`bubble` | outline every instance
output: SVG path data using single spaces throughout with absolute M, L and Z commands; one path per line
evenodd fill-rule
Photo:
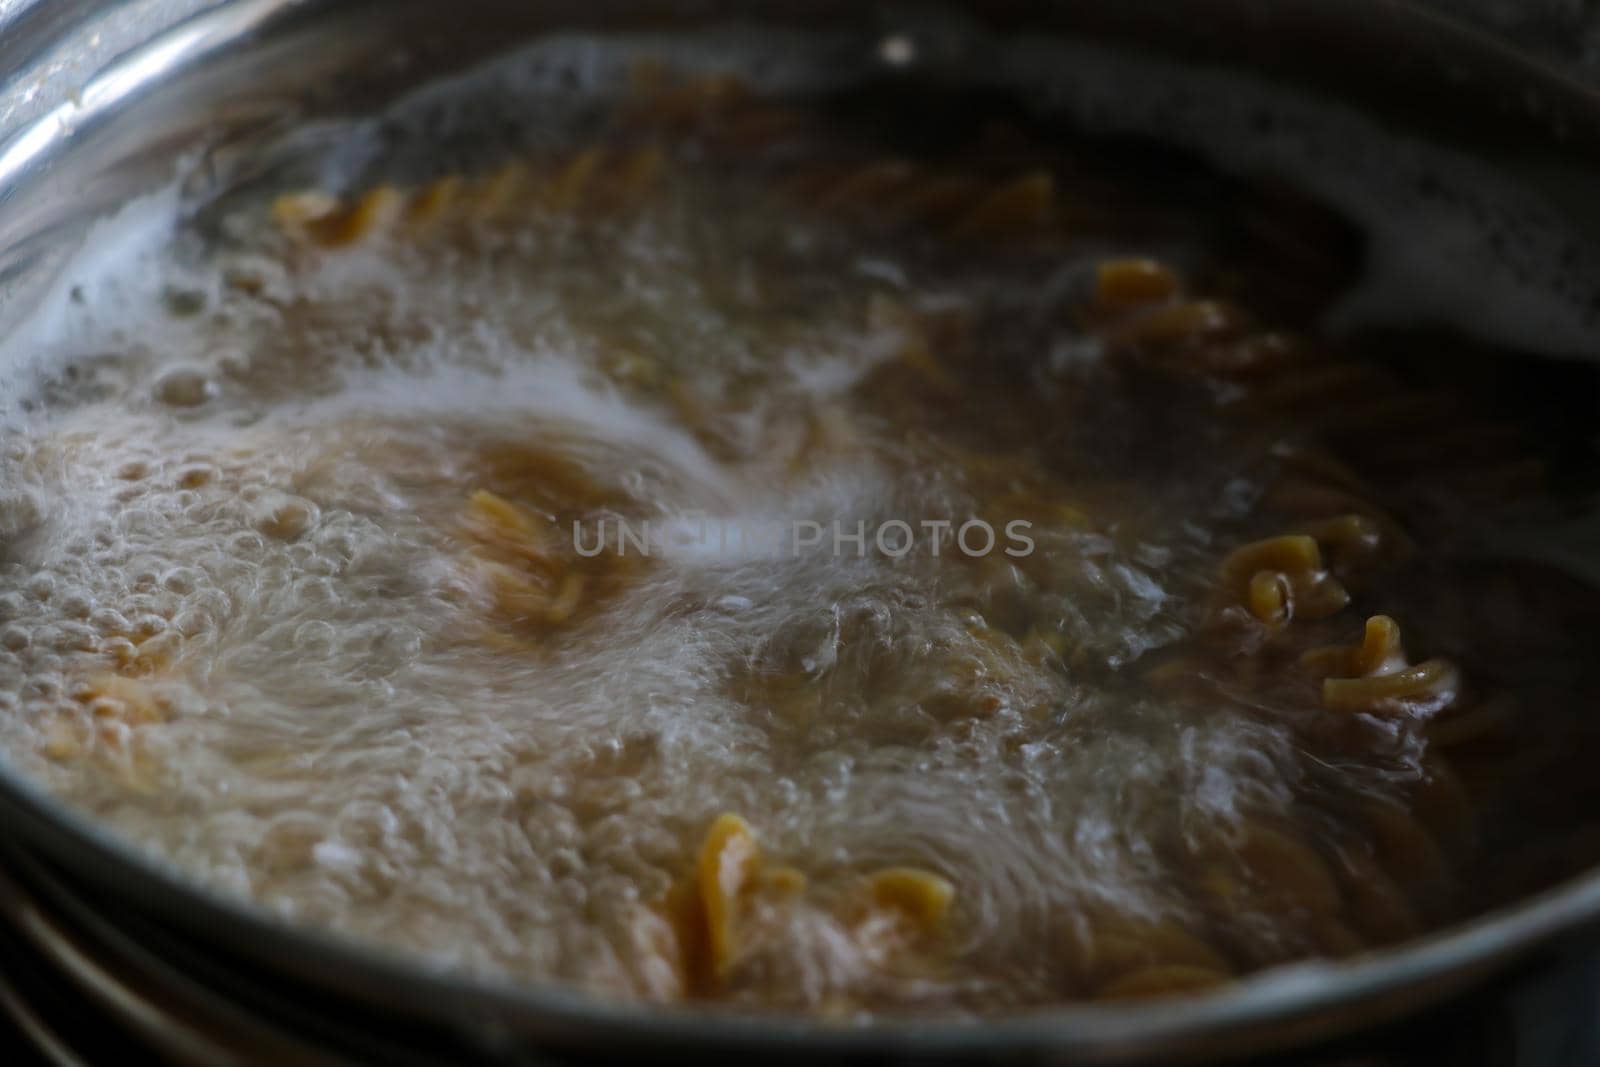
M 38 496 L 29 490 L 0 490 L 0 540 L 17 538 L 37 528 L 43 521 L 43 511 Z
M 80 622 L 62 621 L 49 627 L 50 633 L 47 644 L 58 653 L 94 651 L 98 646 L 98 636 L 92 627 Z
M 320 512 L 315 504 L 302 498 L 285 494 L 272 494 L 259 501 L 253 511 L 253 523 L 262 533 L 279 540 L 293 540 L 303 535 L 317 523 Z
M 305 654 L 325 658 L 330 657 L 337 646 L 338 634 L 332 623 L 322 620 L 314 620 L 300 624 L 294 629 L 293 642 L 296 648 Z
M 265 551 L 266 543 L 259 535 L 253 532 L 240 532 L 232 535 L 228 541 L 229 553 L 235 556 L 259 556 Z
M 296 581 L 294 587 L 297 600 L 304 606 L 320 607 L 324 608 L 336 605 L 340 599 L 339 591 L 336 585 L 326 577 L 308 577 Z
M 90 624 L 101 633 L 129 633 L 131 628 L 127 617 L 115 608 L 96 608 L 90 615 Z
M 576 850 L 568 848 L 560 848 L 551 853 L 546 862 L 546 868 L 551 877 L 558 879 L 574 877 L 584 872 L 586 866 L 582 858 Z
M 187 599 L 187 604 L 195 609 L 204 611 L 217 618 L 225 618 L 233 612 L 234 606 L 233 599 L 226 590 L 214 587 L 203 587 Z
M 172 622 L 172 628 L 185 637 L 194 637 L 214 627 L 214 623 L 209 613 L 202 609 L 192 607 L 181 610 L 174 618 Z
M 586 910 L 590 897 L 590 889 L 580 877 L 569 877 L 557 881 L 554 887 L 555 895 L 565 908 L 573 912 L 581 913 Z
M 158 401 L 169 406 L 184 408 L 198 407 L 214 397 L 218 388 L 207 374 L 197 368 L 176 368 L 165 373 L 155 384 L 154 395 Z
M 313 545 L 298 543 L 290 546 L 289 553 L 293 564 L 304 573 L 326 577 L 336 575 L 343 569 L 341 561 L 336 558 L 332 558 Z
M 139 653 L 138 646 L 124 636 L 113 636 L 101 640 L 100 649 L 117 668 L 126 668 L 135 662 Z
M 163 561 L 145 558 L 129 568 L 127 574 L 129 582 L 135 590 L 147 595 L 160 588 L 164 572 Z
M 168 618 L 164 615 L 151 612 L 146 612 L 138 615 L 132 619 L 131 633 L 134 638 L 141 641 L 149 640 L 165 632 L 169 627 Z
M 153 539 L 167 532 L 169 524 L 166 516 L 154 506 L 142 506 L 122 509 L 116 519 L 124 536 L 130 539 Z
M 200 571 L 190 567 L 177 567 L 166 572 L 161 578 L 161 587 L 169 592 L 183 596 L 191 593 L 201 586 L 204 576 Z
M 212 464 L 191 464 L 183 468 L 178 472 L 175 485 L 179 488 L 190 490 L 198 489 L 210 484 L 217 478 L 218 471 Z
M 61 682 L 58 678 L 46 675 L 36 674 L 24 684 L 21 692 L 24 699 L 33 702 L 59 702 L 66 696 Z
M 88 619 L 95 610 L 95 600 L 93 594 L 87 589 L 80 587 L 71 587 L 62 592 L 58 601 L 58 607 L 62 614 L 70 618 L 81 619 Z
M 316 540 L 319 550 L 329 559 L 347 562 L 355 558 L 358 550 L 358 538 L 348 530 L 332 528 L 326 524 L 318 532 Z

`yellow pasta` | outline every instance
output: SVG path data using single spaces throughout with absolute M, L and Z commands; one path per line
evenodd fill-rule
M 1099 307 L 1106 309 L 1122 309 L 1169 300 L 1177 294 L 1180 284 L 1177 274 L 1167 265 L 1151 259 L 1119 259 L 1102 262 L 1096 269 L 1094 301 Z
M 1347 580 L 1378 567 L 1387 566 L 1403 561 L 1413 549 L 1408 540 L 1398 529 L 1368 515 L 1348 513 L 1304 524 L 1303 532 L 1317 541 L 1331 556 L 1333 569 Z
M 1336 613 L 1349 602 L 1348 592 L 1325 569 L 1316 540 L 1306 535 L 1287 535 L 1247 544 L 1236 549 L 1224 559 L 1221 569 L 1223 589 L 1244 602 L 1252 615 L 1260 621 L 1271 624 L 1281 624 L 1293 618 L 1320 619 Z
M 1390 876 L 1409 891 L 1424 898 L 1437 897 L 1444 889 L 1451 875 L 1450 864 L 1435 839 L 1417 820 L 1413 814 L 1398 804 L 1382 801 L 1372 801 L 1365 806 L 1364 813 L 1376 850 L 1377 859 Z
M 1326 864 L 1314 849 L 1283 830 L 1253 820 L 1245 823 L 1238 832 L 1238 839 L 1231 842 L 1233 858 L 1242 866 L 1252 892 L 1268 896 L 1282 908 L 1322 916 L 1334 916 L 1340 908 L 1341 896 Z
M 331 250 L 359 244 L 402 228 L 410 241 L 459 225 L 492 229 L 531 219 L 541 212 L 550 218 L 571 217 L 591 206 L 613 213 L 636 208 L 659 182 L 668 162 L 665 152 L 653 145 L 615 153 L 597 145 L 553 164 L 536 164 L 530 160 L 511 160 L 483 178 L 446 175 L 409 192 L 391 185 L 379 185 L 346 202 L 323 192 L 286 193 L 275 201 L 271 215 L 280 230 L 300 243 Z
M 1421 926 L 1415 910 L 1402 889 L 1370 853 L 1354 848 L 1341 849 L 1337 866 L 1339 881 L 1345 899 L 1345 915 L 1352 925 L 1375 944 L 1384 945 L 1397 943 L 1415 935 Z
M 818 209 L 829 210 L 868 208 L 879 206 L 912 181 L 918 172 L 913 165 L 904 161 L 892 159 L 865 164 L 828 183 L 814 194 L 813 203 Z
M 1352 646 L 1330 646 L 1309 651 L 1303 658 L 1303 663 L 1322 678 L 1322 698 L 1324 706 L 1335 711 L 1393 715 L 1402 714 L 1425 715 L 1434 713 L 1456 700 L 1460 680 L 1454 665 L 1438 658 L 1410 666 L 1402 648 L 1398 625 L 1388 616 L 1369 617 L 1360 643 Z
M 946 879 L 930 872 L 914 868 L 896 867 L 877 872 L 867 878 L 868 890 L 875 907 L 895 911 L 907 917 L 915 926 L 924 931 L 936 931 L 944 924 L 955 895 L 954 886 Z
M 1083 946 L 1076 946 L 1077 966 L 1091 986 L 1098 988 L 1118 979 L 1153 967 L 1174 966 L 1196 967 L 1220 974 L 1232 973 L 1232 965 L 1221 952 L 1177 923 L 1169 920 L 1143 920 L 1122 916 L 1095 916 L 1088 923 Z
M 572 210 L 590 189 L 606 157 L 601 148 L 591 148 L 579 154 L 554 174 L 543 194 L 549 207 L 557 213 Z
M 486 490 L 478 490 L 469 498 L 467 513 L 468 528 L 475 538 L 497 550 L 540 566 L 548 566 L 553 562 L 547 542 L 549 534 L 548 523 L 530 511 Z
M 464 180 L 458 175 L 449 175 L 429 183 L 414 194 L 406 208 L 405 221 L 414 227 L 428 227 L 450 215 L 463 191 Z
M 725 972 L 734 954 L 734 926 L 739 900 L 754 877 L 760 858 L 760 851 L 748 824 L 737 816 L 724 814 L 717 819 L 709 829 L 696 865 L 700 905 L 704 909 L 712 974 L 718 976 Z
M 1367 620 L 1360 643 L 1352 646 L 1328 646 L 1307 652 L 1302 658 L 1302 662 L 1321 677 L 1340 675 L 1365 675 L 1391 672 L 1403 668 L 1406 664 L 1398 625 L 1389 616 L 1373 616 Z
M 340 247 L 356 243 L 385 228 L 399 216 L 403 208 L 404 196 L 396 187 L 382 185 L 362 193 L 353 203 L 330 208 L 326 213 L 318 215 L 306 214 L 294 219 L 294 223 L 314 242 L 325 247 Z M 279 220 L 295 216 L 295 207 L 285 205 L 278 210 Z
M 987 237 L 1015 237 L 1035 232 L 1052 221 L 1055 205 L 1055 186 L 1053 176 L 1045 172 L 1035 172 L 1020 176 L 990 191 L 955 222 L 950 232 L 957 238 Z
M 1376 714 L 1425 713 L 1437 710 L 1453 701 L 1457 692 L 1458 676 L 1454 666 L 1443 660 L 1430 660 L 1417 665 L 1365 678 L 1328 678 L 1323 681 L 1323 704 L 1331 710 L 1368 712 Z
M 607 205 L 613 208 L 634 206 L 641 202 L 659 181 L 666 166 L 666 155 L 660 148 L 652 146 L 637 150 L 621 159 L 611 175 L 606 192 Z
M 492 225 L 508 220 L 527 209 L 535 178 L 526 162 L 515 160 L 503 165 L 487 176 L 472 183 L 469 196 L 457 199 L 457 203 L 468 217 L 475 221 Z

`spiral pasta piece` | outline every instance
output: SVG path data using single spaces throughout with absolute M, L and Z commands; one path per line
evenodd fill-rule
M 363 193 L 348 205 L 319 193 L 286 195 L 274 203 L 274 220 L 286 231 L 323 247 L 336 248 L 358 243 L 385 229 L 401 215 L 405 201 L 404 193 L 392 186 L 380 185 Z
M 627 554 L 623 546 L 596 535 L 600 543 L 594 552 L 579 558 L 573 541 L 560 536 L 551 520 L 534 509 L 486 490 L 472 492 L 461 515 L 461 531 L 467 544 L 462 565 L 486 593 L 498 619 L 522 630 L 555 627 L 571 621 L 578 612 L 616 589 L 623 578 L 645 564 L 643 556 Z M 521 473 L 537 479 L 538 488 L 571 502 L 594 498 L 598 488 L 580 480 L 567 487 L 564 478 L 576 476 L 529 454 L 531 465 Z M 500 472 L 516 469 L 506 456 Z M 507 647 L 530 648 L 512 640 Z M 492 454 L 484 458 L 495 466 Z M 500 639 L 508 635 L 494 630 Z
M 1338 581 L 1325 569 L 1316 539 L 1305 535 L 1286 535 L 1247 544 L 1236 549 L 1225 558 L 1221 567 L 1222 586 L 1225 592 L 1243 602 L 1253 617 L 1264 623 L 1280 625 L 1296 617 L 1311 619 L 1325 618 L 1342 609 L 1349 601 L 1349 595 Z
M 1363 848 L 1349 847 L 1339 850 L 1335 867 L 1345 902 L 1345 914 L 1349 922 L 1363 935 L 1375 944 L 1386 945 L 1401 942 L 1415 935 L 1422 928 L 1417 913 L 1405 892 L 1370 852 Z
M 1328 710 L 1386 715 L 1429 716 L 1455 701 L 1459 687 L 1459 676 L 1453 664 L 1438 658 L 1411 665 L 1405 657 L 1398 625 L 1391 617 L 1379 615 L 1368 618 L 1360 642 L 1351 646 L 1327 646 L 1309 651 L 1302 658 L 1302 663 L 1322 678 L 1322 703 Z
M 1056 180 L 1050 170 L 1032 170 L 1001 181 L 964 173 L 939 171 L 905 159 L 885 158 L 852 165 L 838 165 L 801 172 L 779 186 L 780 197 L 824 214 L 846 215 L 864 226 L 890 230 L 911 226 L 931 226 L 949 240 L 965 244 L 981 243 L 999 246 L 1023 237 L 1060 237 L 1060 217 Z
M 1075 921 L 1066 933 L 1062 946 L 1062 954 L 1071 958 L 1076 981 L 1090 992 L 1098 992 L 1125 978 L 1155 968 L 1176 966 L 1197 968 L 1223 975 L 1230 975 L 1234 969 L 1228 958 L 1213 946 L 1177 922 L 1169 919 L 1144 918 L 1114 913 L 1084 916 Z
M 1346 581 L 1378 568 L 1402 562 L 1410 553 L 1412 547 L 1407 539 L 1395 529 L 1368 515 L 1347 513 L 1306 523 L 1301 530 L 1327 550 L 1331 558 L 1331 569 Z
M 670 943 L 655 946 L 658 956 L 675 962 L 681 973 L 683 989 L 703 996 L 727 982 L 742 956 L 758 948 L 761 937 L 771 935 L 753 922 L 763 909 L 796 906 L 809 886 L 805 875 L 792 867 L 769 864 L 750 825 L 741 817 L 727 812 L 713 820 L 702 841 L 690 873 L 675 885 L 654 913 L 666 917 L 671 933 Z M 910 947 L 944 931 L 955 896 L 954 884 L 936 873 L 913 867 L 889 867 L 863 877 L 856 915 L 841 924 L 875 959 Z
M 555 566 L 549 543 L 552 532 L 544 519 L 531 511 L 486 490 L 477 490 L 469 497 L 465 520 L 469 531 L 479 542 L 500 552 L 523 560 L 537 567 L 546 568 Z
M 1210 896 L 1223 907 L 1245 896 L 1270 901 L 1275 909 L 1330 919 L 1338 914 L 1342 898 L 1328 866 L 1316 850 L 1286 830 L 1252 818 L 1238 827 L 1227 847 L 1227 859 L 1223 862 L 1214 861 L 1200 881 Z
M 410 191 L 382 184 L 347 201 L 322 192 L 289 193 L 274 201 L 272 216 L 281 232 L 306 245 L 331 250 L 359 244 L 387 233 L 400 233 L 414 239 L 452 225 L 493 227 L 544 212 L 554 217 L 568 216 L 586 205 L 612 213 L 636 208 L 659 182 L 668 160 L 659 147 L 647 146 L 622 153 L 592 146 L 553 166 L 539 167 L 519 159 L 508 163 L 480 179 L 449 174 Z
M 657 910 L 668 922 L 671 933 L 670 946 L 663 946 L 662 953 L 678 968 L 682 989 L 693 994 L 705 995 L 723 981 L 741 949 L 741 929 L 756 891 L 771 886 L 787 896 L 803 888 L 804 878 L 784 867 L 778 879 L 765 878 L 761 849 L 749 824 L 737 815 L 726 813 L 717 817 L 707 830 L 688 876 L 673 886 Z
M 1437 840 L 1418 820 L 1414 814 L 1402 805 L 1388 801 L 1374 800 L 1366 805 L 1363 814 L 1374 843 L 1378 861 L 1393 878 L 1417 898 L 1436 901 L 1446 890 L 1451 876 L 1451 866 Z
M 1350 646 L 1327 646 L 1307 652 L 1301 660 L 1308 667 L 1324 676 L 1347 674 L 1352 675 L 1364 675 L 1389 672 L 1406 666 L 1398 624 L 1389 616 L 1373 616 L 1367 620 L 1360 643 Z
M 713 976 L 719 976 L 725 972 L 734 952 L 734 927 L 739 899 L 746 891 L 760 865 L 760 849 L 748 824 L 737 816 L 725 813 L 716 820 L 708 831 L 696 863 L 696 875 L 699 903 L 704 913 L 710 966 Z
M 897 158 L 871 162 L 846 172 L 843 176 L 825 182 L 820 189 L 813 190 L 810 200 L 816 209 L 827 210 L 873 209 L 892 199 L 918 176 L 915 164 Z
M 1124 311 L 1144 305 L 1166 302 L 1176 296 L 1180 288 L 1180 281 L 1175 271 L 1159 261 L 1146 258 L 1126 258 L 1103 261 L 1096 268 L 1093 301 L 1100 309 Z
M 893 911 L 903 915 L 920 930 L 927 932 L 938 931 L 946 921 L 956 892 L 953 884 L 941 876 L 918 868 L 892 867 L 877 872 L 867 878 L 867 888 L 873 906 L 881 910 Z
M 1050 224 L 1054 216 L 1056 192 L 1053 175 L 1044 171 L 1035 171 L 1020 176 L 991 189 L 957 219 L 950 230 L 951 235 L 960 239 L 985 238 L 1012 238 L 1037 231 Z

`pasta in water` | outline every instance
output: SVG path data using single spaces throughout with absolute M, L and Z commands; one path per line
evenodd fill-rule
M 1281 256 L 1238 253 L 1237 226 L 1283 204 L 1207 175 L 1170 189 L 1126 147 L 1078 141 L 993 108 L 920 109 L 867 93 L 797 102 L 647 67 L 636 90 L 565 138 L 429 173 L 374 164 L 369 180 L 240 193 L 210 207 L 109 314 L 89 298 L 69 308 L 37 417 L 5 439 L 0 621 L 0 744 L 24 771 L 198 882 L 283 916 L 469 973 L 564 983 L 609 997 L 856 1020 L 890 1014 L 994 1014 L 1071 1001 L 1198 995 L 1283 962 L 1369 953 L 1494 906 L 1591 861 L 1574 853 L 1517 866 L 1488 861 L 1597 819 L 1571 735 L 1596 678 L 1575 637 L 1596 601 L 1561 574 L 1483 556 L 1471 533 L 1558 496 L 1562 461 L 1472 390 L 1318 338 L 1313 314 L 1344 269 L 1315 243 L 1340 225 L 1311 204 L 1282 209 Z

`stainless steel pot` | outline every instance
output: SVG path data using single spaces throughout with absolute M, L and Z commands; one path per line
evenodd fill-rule
M 684 1055 L 1101 1063 L 1205 1061 L 1318 1049 L 1336 1057 L 1408 1019 L 1438 1019 L 1438 1005 L 1546 973 L 1556 950 L 1600 946 L 1600 872 L 1398 950 L 1341 963 L 1266 972 L 1217 997 L 1121 1007 L 1074 1007 L 980 1024 L 925 1021 L 854 1028 L 611 1006 L 558 989 L 452 979 L 328 937 L 292 931 L 235 902 L 202 895 L 11 774 L 0 774 L 0 944 L 7 969 L 73 990 L 164 1056 L 191 1062 L 506 1061 Z M 759 5 L 658 0 L 461 0 L 448 6 L 427 0 L 137 0 L 121 3 L 0 4 L 0 326 L 25 311 L 94 215 L 170 176 L 176 154 L 201 152 L 196 181 L 223 185 L 249 175 L 252 147 L 309 118 L 364 109 L 421 80 L 558 29 L 696 28 L 729 19 L 846 28 L 868 46 L 921 18 L 921 10 L 820 0 L 779 0 Z M 1087 36 L 1123 47 L 1243 69 L 1351 104 L 1393 126 L 1493 162 L 1567 211 L 1574 229 L 1600 238 L 1593 189 L 1600 188 L 1600 97 L 1489 39 L 1404 4 L 1374 0 L 1122 0 L 1118 4 L 998 2 L 955 5 L 978 23 L 1039 35 Z M 46 1040 L 69 1040 L 45 1013 L 16 1008 Z M 933 52 L 958 69 L 964 58 L 959 36 Z

